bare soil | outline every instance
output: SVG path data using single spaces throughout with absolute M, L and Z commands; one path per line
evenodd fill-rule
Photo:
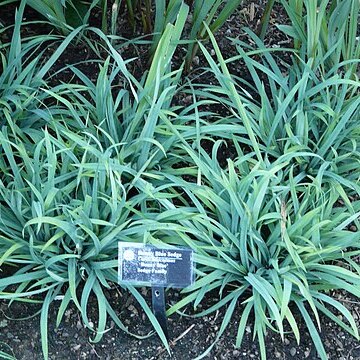
M 183 311 L 190 316 L 175 314 L 169 318 L 169 324 L 171 355 L 167 353 L 156 334 L 139 340 L 126 334 L 117 328 L 113 322 L 109 320 L 108 329 L 101 342 L 95 344 L 91 340 L 93 336 L 92 332 L 85 328 L 80 316 L 74 306 L 68 309 L 61 324 L 57 329 L 55 323 L 58 304 L 51 305 L 49 321 L 49 359 L 102 359 L 143 360 L 164 359 L 187 360 L 193 359 L 202 354 L 213 342 L 217 335 L 223 316 L 223 311 L 201 318 L 192 317 L 193 309 L 187 308 Z M 0 301 L 0 350 L 13 354 L 18 359 L 29 360 L 42 359 L 40 331 L 39 305 L 13 302 L 10 307 L 8 302 Z M 240 10 L 230 18 L 216 36 L 222 51 L 226 58 L 235 55 L 236 51 L 229 38 L 234 37 L 246 39 L 243 29 L 244 25 L 256 30 L 263 11 L 265 0 L 246 0 Z M 253 324 L 249 322 L 241 349 L 235 349 L 235 341 L 238 323 L 241 316 L 242 305 L 240 303 L 231 323 L 226 331 L 207 357 L 211 359 L 260 359 L 257 343 L 253 341 Z M 283 343 L 278 334 L 268 333 L 266 339 L 268 359 L 291 359 L 296 360 L 317 359 L 316 351 L 307 330 L 302 321 L 298 319 L 302 336 L 300 345 L 296 344 L 294 336 L 289 333 Z M 117 285 L 113 285 L 107 296 L 112 305 L 131 332 L 143 335 L 150 334 L 153 328 L 137 302 Z M 360 360 L 360 343 L 326 318 L 322 318 L 322 329 L 321 336 L 330 359 L 347 360 Z M 265 41 L 268 46 L 279 47 L 291 47 L 291 41 L 277 30 L 276 23 L 286 23 L 287 19 L 281 8 L 275 6 L 271 17 L 269 29 Z M 75 45 L 69 47 L 56 66 L 55 71 L 67 65 L 91 59 L 95 56 L 86 45 Z M 146 47 L 139 47 L 135 50 L 131 47 L 122 50 L 124 57 L 136 55 L 139 59 L 132 63 L 132 71 L 141 76 L 147 65 L 142 59 L 146 53 Z M 340 292 L 335 295 L 353 314 L 359 325 L 360 317 L 360 302 Z M 0 23 L 10 26 L 14 21 L 14 4 L 0 8 Z M 23 34 L 27 36 L 54 31 L 47 25 L 36 26 L 33 24 L 23 27 Z M 195 77 L 202 71 L 201 67 L 206 65 L 202 56 L 198 55 L 195 59 L 190 75 Z M 95 80 L 98 69 L 97 63 L 88 63 L 81 68 Z M 181 293 L 172 290 L 167 293 L 167 301 L 169 305 L 181 299 Z M 218 300 L 216 293 L 208 296 L 199 309 L 206 308 Z M 96 326 L 96 302 L 89 304 L 90 317 Z M 237 75 L 246 76 L 246 72 L 239 63 L 230 70 Z M 25 16 L 26 20 L 38 20 L 37 13 L 27 8 Z M 65 72 L 55 81 L 67 81 L 72 75 Z M 150 301 L 150 289 L 143 288 L 141 293 Z M 6 43 L 11 37 L 11 30 L 1 40 Z M 125 27 L 120 24 L 119 31 L 121 35 L 126 36 Z M 95 14 L 93 22 L 99 22 L 99 17 Z M 224 158 L 230 156 L 229 151 L 224 151 Z M 0 268 L 0 277 L 4 275 Z M 49 54 L 55 50 L 50 48 Z M 285 54 L 282 60 L 286 61 Z

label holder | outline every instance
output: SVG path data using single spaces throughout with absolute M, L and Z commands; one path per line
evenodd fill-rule
M 168 322 L 166 315 L 166 306 L 165 287 L 183 288 L 193 284 L 195 279 L 193 256 L 193 250 L 189 248 L 181 248 L 171 247 L 162 249 L 148 244 L 136 243 L 125 243 L 119 242 L 119 284 L 131 284 L 137 286 L 146 286 L 151 287 L 152 295 L 152 309 L 153 313 L 165 335 L 168 342 L 169 340 Z M 167 275 L 162 277 L 153 274 L 159 271 L 159 267 L 161 269 L 166 268 Z
M 152 286 L 152 306 L 153 312 L 163 331 L 167 340 L 169 341 L 168 323 L 165 310 L 165 294 L 164 287 Z

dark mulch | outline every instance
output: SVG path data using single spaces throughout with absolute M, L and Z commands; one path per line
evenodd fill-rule
M 170 358 L 156 335 L 138 340 L 121 331 L 109 320 L 107 332 L 100 343 L 95 344 L 91 342 L 92 334 L 84 325 L 76 309 L 72 307 L 67 310 L 64 319 L 59 328 L 54 328 L 58 304 L 54 303 L 50 309 L 49 324 L 49 350 L 51 359 L 166 359 Z M 29 317 L 39 311 L 39 305 L 14 302 L 9 309 L 7 301 L 0 301 L 0 350 L 8 351 L 12 350 L 17 359 L 33 360 L 42 358 L 39 328 L 40 319 L 38 315 Z M 202 318 L 197 318 L 175 314 L 169 318 L 170 342 L 172 359 L 181 360 L 193 359 L 201 354 L 213 343 L 222 321 L 223 310 Z M 243 26 L 248 26 L 254 30 L 258 28 L 264 6 L 265 0 L 246 0 L 238 13 L 231 17 L 222 29 L 215 36 L 225 57 L 236 55 L 236 50 L 228 38 L 237 37 L 242 40 L 249 40 L 243 30 Z M 241 349 L 234 348 L 237 326 L 241 314 L 240 304 L 228 328 L 207 357 L 211 359 L 259 359 L 259 351 L 256 343 L 252 339 L 253 335 L 252 322 L 247 328 Z M 297 345 L 293 335 L 288 333 L 283 343 L 277 334 L 269 333 L 266 339 L 266 346 L 269 359 L 290 359 L 297 360 L 317 358 L 316 351 L 303 322 L 299 318 L 300 330 L 302 335 L 301 344 Z M 352 360 L 360 359 L 360 343 L 327 319 L 322 318 L 322 338 L 330 359 Z M 132 333 L 147 334 L 153 330 L 145 315 L 134 299 L 115 285 L 108 294 L 111 304 Z M 281 7 L 275 7 L 270 22 L 270 26 L 265 42 L 270 47 L 291 47 L 291 41 L 277 30 L 276 24 L 288 22 Z M 70 45 L 54 69 L 60 69 L 65 66 L 97 57 L 85 43 Z M 146 53 L 146 46 L 130 47 L 120 49 L 125 58 L 137 56 L 137 60 L 130 65 L 130 69 L 139 78 L 147 68 Z M 360 303 L 342 293 L 335 295 L 349 308 L 358 323 L 360 318 Z M 22 30 L 22 35 L 27 36 L 54 31 L 46 24 L 38 25 L 28 24 Z M 14 4 L 0 8 L 0 23 L 8 26 L 12 24 L 14 16 Z M 189 76 L 195 78 L 202 72 L 201 67 L 206 65 L 202 54 L 197 54 Z M 95 81 L 98 71 L 96 61 L 80 65 L 81 70 Z M 248 75 L 240 63 L 230 65 L 230 72 L 247 79 Z M 119 33 L 125 37 L 129 36 L 123 14 L 119 21 Z M 96 303 L 92 299 L 89 308 L 90 318 L 96 326 Z M 199 308 L 206 308 L 218 300 L 215 293 L 207 297 L 205 302 Z M 175 303 L 181 296 L 177 291 L 171 291 L 168 295 L 168 304 Z M 37 13 L 27 8 L 24 19 L 29 20 L 37 19 Z M 72 77 L 71 70 L 63 73 L 55 81 L 67 81 Z M 11 39 L 11 29 L 0 40 L 5 42 Z M 150 301 L 149 290 L 144 288 L 141 293 Z M 231 148 L 224 150 L 224 158 L 232 155 Z M 45 56 L 50 56 L 55 49 L 50 46 Z M 99 23 L 99 18 L 94 14 L 93 21 L 95 25 Z M 180 62 L 182 53 L 178 53 L 175 58 Z M 191 315 L 192 309 L 188 308 L 183 310 Z M 281 61 L 286 61 L 288 56 L 283 54 Z M 138 36 L 142 33 L 138 28 Z M 206 81 L 213 81 L 207 77 Z
M 97 345 L 91 342 L 93 335 L 91 331 L 85 328 L 81 319 L 74 306 L 68 309 L 60 326 L 55 329 L 55 322 L 58 304 L 54 304 L 50 309 L 49 324 L 49 359 L 119 359 L 130 360 L 141 359 L 145 360 L 160 359 L 191 360 L 203 353 L 214 342 L 222 321 L 223 310 L 198 319 L 193 317 L 174 315 L 169 318 L 169 326 L 171 350 L 171 358 L 156 335 L 139 341 L 118 329 L 112 321 L 108 322 L 108 331 Z M 0 348 L 9 351 L 2 343 L 10 347 L 18 359 L 29 360 L 41 359 L 41 345 L 39 326 L 39 316 L 28 318 L 39 309 L 39 305 L 15 303 L 9 308 L 3 301 L 0 305 Z M 241 316 L 241 304 L 224 335 L 220 339 L 206 358 L 215 359 L 260 359 L 257 343 L 252 341 L 253 332 L 252 323 L 248 324 L 242 346 L 239 350 L 234 347 L 238 322 Z M 297 345 L 293 334 L 287 334 L 283 343 L 277 334 L 268 333 L 266 340 L 268 359 L 291 359 L 296 360 L 317 359 L 316 350 L 302 321 L 298 318 L 302 337 L 300 345 Z M 115 286 L 108 294 L 111 304 L 129 329 L 136 334 L 145 335 L 151 332 L 152 328 L 143 311 L 132 297 Z M 360 359 L 360 343 L 327 319 L 322 318 L 322 338 L 330 359 Z M 351 310 L 359 322 L 360 304 L 344 297 L 343 301 Z M 96 304 L 93 299 L 88 306 L 89 318 L 96 325 Z M 179 293 L 171 291 L 167 298 L 168 305 L 179 299 Z M 217 301 L 215 293 L 207 297 L 206 302 L 202 306 L 206 308 Z M 143 288 L 142 293 L 149 300 L 150 289 Z M 186 312 L 191 313 L 193 309 L 187 308 Z M 14 319 L 27 318 L 22 320 Z

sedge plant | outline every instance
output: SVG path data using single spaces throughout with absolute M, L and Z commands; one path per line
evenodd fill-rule
M 353 201 L 349 209 L 345 206 L 339 207 L 337 202 L 342 199 L 342 189 L 334 186 L 330 189 L 323 183 L 321 173 L 311 182 L 303 176 L 286 176 L 286 168 L 290 167 L 291 175 L 293 168 L 287 155 L 272 163 L 262 163 L 257 160 L 254 152 L 244 155 L 240 147 L 239 159 L 229 161 L 226 169 L 222 169 L 217 159 L 218 141 L 211 157 L 202 149 L 193 150 L 188 147 L 189 153 L 197 165 L 199 174 L 197 182 L 165 175 L 172 184 L 174 191 L 178 193 L 185 211 L 199 214 L 184 222 L 193 238 L 184 241 L 195 249 L 198 276 L 194 285 L 183 290 L 184 297 L 168 310 L 168 316 L 192 304 L 195 310 L 210 292 L 218 291 L 219 299 L 215 304 L 193 315 L 197 317 L 205 316 L 224 308 L 224 315 L 215 341 L 198 359 L 207 355 L 231 322 L 237 322 L 236 347 L 241 346 L 247 325 L 253 326 L 253 335 L 258 341 L 262 360 L 266 358 L 266 335 L 270 330 L 278 333 L 282 339 L 290 330 L 299 344 L 301 334 L 297 313 L 307 328 L 321 359 L 328 359 L 319 334 L 321 330 L 320 314 L 325 315 L 359 340 L 358 328 L 352 315 L 345 305 L 331 295 L 333 290 L 342 289 L 359 298 L 360 269 L 354 259 L 359 255 L 360 233 L 349 231 L 348 227 L 360 214 L 360 201 Z M 163 206 L 171 208 L 171 204 L 162 201 Z
M 206 49 L 202 47 L 205 56 L 211 66 L 211 70 L 219 81 L 219 85 L 207 85 L 199 87 L 197 95 L 215 99 L 218 93 L 226 95 L 217 98 L 232 110 L 233 115 L 230 121 L 241 124 L 246 130 L 246 136 L 237 138 L 245 148 L 252 149 L 260 162 L 277 158 L 297 152 L 297 156 L 292 157 L 291 163 L 294 167 L 294 175 L 303 174 L 312 179 L 320 173 L 331 187 L 334 182 L 341 184 L 348 194 L 360 192 L 358 167 L 360 159 L 358 120 L 360 112 L 359 82 L 354 80 L 351 68 L 346 70 L 345 65 L 350 64 L 350 60 L 339 64 L 327 72 L 323 72 L 322 59 L 311 59 L 306 62 L 294 53 L 292 63 L 284 67 L 278 64 L 275 57 L 252 32 L 247 31 L 256 44 L 258 49 L 251 49 L 241 41 L 234 40 L 240 55 L 225 61 L 214 39 L 213 43 L 219 61 L 218 65 Z M 237 61 L 243 59 L 252 79 L 253 83 L 245 82 L 240 78 L 232 77 L 228 70 L 227 63 Z M 352 59 L 352 63 L 356 64 L 359 59 Z M 255 58 L 261 54 L 260 60 Z
M 186 296 L 167 311 L 169 315 L 190 304 L 196 309 L 208 293 L 218 289 L 219 301 L 195 316 L 204 316 L 225 307 L 225 313 L 216 340 L 222 335 L 240 307 L 236 345 L 240 347 L 250 316 L 254 317 L 253 332 L 259 343 L 261 358 L 266 359 L 265 337 L 269 330 L 276 331 L 283 339 L 288 328 L 300 342 L 299 324 L 294 312 L 301 315 L 321 359 L 328 359 L 320 335 L 321 329 L 320 314 L 325 315 L 359 340 L 359 334 L 355 320 L 346 306 L 332 296 L 332 290 L 344 290 L 359 298 L 360 269 L 355 260 L 359 254 L 359 231 L 349 231 L 349 225 L 359 228 L 360 204 L 358 198 L 360 194 L 358 166 L 359 162 L 359 128 L 357 122 L 359 115 L 359 85 L 342 63 L 325 72 L 322 59 L 304 59 L 299 56 L 284 70 L 256 36 L 249 32 L 259 49 L 251 49 L 237 40 L 239 56 L 225 61 L 211 33 L 209 33 L 217 56 L 218 64 L 200 43 L 201 48 L 220 85 L 193 85 L 192 93 L 194 97 L 216 100 L 229 108 L 232 114 L 227 120 L 232 123 L 238 123 L 244 133 L 234 135 L 232 143 L 238 154 L 234 161 L 228 160 L 226 169 L 221 167 L 217 156 L 222 142 L 214 142 L 211 155 L 207 154 L 199 141 L 184 147 L 196 165 L 193 172 L 181 177 L 163 173 L 164 177 L 172 184 L 172 193 L 178 195 L 176 202 L 161 200 L 161 205 L 167 209 L 184 207 L 184 211 L 199 214 L 188 221 L 181 221 L 193 233 L 190 239 L 183 238 L 184 242 L 196 250 L 196 257 L 198 278 L 195 285 L 182 291 Z M 253 84 L 231 76 L 226 63 L 243 59 L 253 79 Z M 208 354 L 214 344 L 199 359 Z M 357 59 L 346 61 L 356 63 Z
M 291 25 L 278 25 L 278 28 L 294 39 L 294 44 L 296 49 L 302 52 L 301 57 L 306 61 L 311 58 L 316 59 L 318 58 L 322 59 L 323 67 L 329 70 L 336 66 L 343 61 L 351 61 L 345 64 L 346 68 L 351 69 L 354 75 L 358 66 L 352 60 L 360 58 L 360 42 L 357 36 L 360 11 L 360 5 L 358 0 L 322 0 L 319 2 L 314 1 L 292 0 L 280 0 L 285 9 L 291 21 Z
M 98 0 L 93 0 L 88 3 L 80 1 L 66 0 L 25 0 L 26 4 L 30 6 L 45 18 L 53 25 L 58 28 L 64 34 L 68 34 L 73 29 L 86 24 L 89 20 L 93 7 L 99 6 L 106 15 L 106 1 Z M 105 26 L 103 21 L 103 30 L 106 30 Z
M 85 326 L 94 333 L 93 342 L 99 342 L 106 330 L 108 316 L 125 332 L 130 333 L 106 298 L 105 291 L 117 282 L 117 250 L 119 241 L 146 242 L 148 237 L 164 243 L 169 231 L 186 232 L 177 224 L 167 224 L 166 220 L 175 216 L 174 211 L 158 213 L 148 180 L 157 177 L 152 169 L 162 166 L 159 162 L 166 157 L 170 167 L 184 159 L 179 155 L 169 156 L 177 148 L 173 144 L 177 137 L 163 126 L 175 115 L 169 109 L 179 71 L 168 74 L 171 58 L 187 15 L 187 7 L 183 5 L 175 26 L 169 24 L 160 41 L 161 46 L 154 56 L 154 64 L 140 83 L 126 70 L 126 63 L 102 34 L 112 56 L 100 67 L 98 82 L 94 84 L 73 66 L 74 73 L 84 85 L 67 85 L 68 92 L 58 93 L 55 88 L 46 87 L 42 80 L 60 52 L 56 54 L 39 70 L 36 58 L 22 75 L 24 50 L 31 46 L 20 41 L 10 46 L 8 58 L 17 64 L 14 70 L 9 69 L 3 78 L 4 103 L 15 97 L 7 96 L 11 82 L 26 81 L 26 89 L 46 95 L 44 101 L 38 101 L 39 95 L 28 98 L 21 93 L 21 105 L 25 100 L 27 113 L 18 118 L 5 114 L 2 120 L 0 135 L 0 164 L 2 171 L 0 178 L 0 266 L 7 265 L 10 270 L 0 281 L 0 299 L 12 301 L 28 300 L 42 303 L 40 318 L 41 339 L 44 358 L 48 358 L 48 340 L 47 333 L 50 306 L 56 298 L 61 300 L 57 318 L 58 326 L 71 302 L 78 308 Z M 137 289 L 129 285 L 126 288 L 139 301 L 164 344 L 168 348 L 165 335 L 144 299 Z M 89 320 L 86 309 L 91 295 L 97 300 L 98 319 L 95 328 Z M 181 124 L 186 122 L 186 114 L 176 128 L 181 131 Z M 113 97 L 119 86 L 118 82 L 122 82 L 124 87 Z M 175 217 L 180 219 L 187 214 L 180 213 Z M 13 111 L 13 107 L 9 106 L 4 110 Z M 156 157 L 165 150 L 169 153 Z M 101 36 L 98 29 L 92 30 Z
M 108 316 L 123 330 L 130 333 L 107 300 L 103 291 L 117 281 L 117 250 L 119 241 L 144 242 L 144 232 L 148 227 L 145 213 L 139 216 L 132 210 L 140 206 L 147 196 L 142 192 L 128 200 L 131 183 L 123 185 L 122 177 L 135 179 L 137 174 L 129 165 L 125 166 L 112 158 L 112 153 L 116 151 L 116 146 L 103 150 L 91 135 L 84 135 L 85 146 L 80 142 L 76 143 L 67 133 L 59 130 L 56 136 L 51 135 L 48 130 L 38 131 L 38 143 L 31 145 L 10 134 L 4 126 L 0 135 L 0 142 L 2 147 L 1 166 L 3 170 L 0 181 L 1 202 L 0 207 L 0 265 L 6 264 L 13 269 L 8 275 L 0 279 L 0 298 L 13 301 L 19 301 L 26 298 L 30 301 L 41 301 L 40 325 L 42 346 L 44 358 L 48 358 L 48 348 L 47 331 L 50 305 L 55 299 L 61 297 L 61 301 L 57 317 L 58 326 L 71 301 L 78 308 L 85 326 L 95 333 L 92 341 L 98 342 L 106 330 L 106 320 Z M 162 331 L 146 303 L 136 289 L 128 287 L 138 300 L 157 330 L 163 342 L 167 344 Z M 98 321 L 95 329 L 88 319 L 87 306 L 91 293 L 98 303 Z M 149 232 L 155 225 L 149 224 Z

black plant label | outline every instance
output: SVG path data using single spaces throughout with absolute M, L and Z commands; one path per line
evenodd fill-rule
M 119 283 L 135 285 L 166 287 L 183 288 L 193 284 L 194 282 L 194 273 L 193 250 L 185 248 L 157 248 L 152 246 L 135 243 L 119 243 Z

